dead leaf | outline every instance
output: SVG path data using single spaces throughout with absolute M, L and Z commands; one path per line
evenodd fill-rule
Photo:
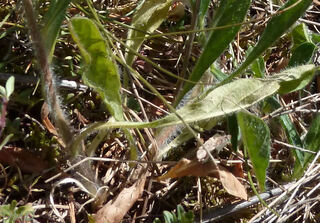
M 233 164 L 232 168 L 231 172 L 232 170 L 233 175 L 240 178 L 244 178 L 243 165 L 242 163 L 237 163 Z
M 80 113 L 78 109 L 74 109 L 74 113 L 76 114 L 79 121 L 79 122 L 85 126 L 89 123 L 89 120 L 88 120 Z
M 210 172 L 213 176 L 218 178 L 218 172 L 214 168 L 214 164 L 210 162 L 202 163 L 197 160 L 191 160 L 193 161 L 183 158 L 165 174 L 157 178 L 158 181 L 165 180 L 171 178 L 177 178 L 185 176 L 197 176 L 199 177 L 208 176 L 209 172 Z
M 9 147 L 5 146 L 1 151 L 0 149 L 0 163 L 3 164 L 18 167 L 24 172 L 29 173 L 39 173 L 43 171 L 48 168 L 48 164 L 34 154 L 27 150 L 16 147 Z
M 142 174 L 144 175 L 131 186 L 131 187 L 123 189 L 118 196 L 114 199 L 108 202 L 104 207 L 99 210 L 95 216 L 95 222 L 98 223 L 115 223 L 122 222 L 123 218 L 132 206 L 142 194 L 144 187 L 146 179 L 146 174 Z
M 47 103 L 45 102 L 42 107 L 41 110 L 41 118 L 44 125 L 50 133 L 56 136 L 58 136 L 58 134 L 55 128 L 51 122 L 48 117 L 49 115 L 49 108 Z
M 247 200 L 248 196 L 245 188 L 235 176 L 225 168 L 223 166 L 219 165 L 219 174 L 220 178 L 219 179 L 221 182 L 225 190 L 230 194 L 236 197 L 238 197 L 242 199 Z
M 41 117 L 43 125 L 45 126 L 48 131 L 56 137 L 58 142 L 61 146 L 65 148 L 66 147 L 65 144 L 62 139 L 59 135 L 54 126 L 51 122 L 48 116 L 49 116 L 49 108 L 47 103 L 45 102 L 42 107 L 41 112 Z
M 196 159 L 190 160 L 183 158 L 173 167 L 165 174 L 157 178 L 158 181 L 165 180 L 169 178 L 177 178 L 185 176 L 195 176 L 200 177 L 209 176 L 218 178 L 221 182 L 224 188 L 228 193 L 232 195 L 246 200 L 247 196 L 246 189 L 235 176 L 222 166 L 218 164 L 218 169 L 216 169 L 215 164 L 209 161 L 204 163 L 200 162 Z

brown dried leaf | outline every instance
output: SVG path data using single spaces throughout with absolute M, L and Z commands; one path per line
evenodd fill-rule
M 131 187 L 123 189 L 120 193 L 115 199 L 108 202 L 104 207 L 99 210 L 95 216 L 95 222 L 98 223 L 104 223 L 106 222 L 111 223 L 115 223 L 122 222 L 124 216 L 141 195 L 142 194 L 146 179 L 146 174 L 144 174 L 141 178 L 134 183 Z
M 48 167 L 47 163 L 40 158 L 35 156 L 36 155 L 24 149 L 19 148 L 15 147 L 4 147 L 0 152 L 0 163 L 3 164 L 18 167 L 24 172 L 29 173 L 39 173 L 43 171 L 48 168 Z
M 56 137 L 58 142 L 62 147 L 66 147 L 65 144 L 62 139 L 58 134 L 58 131 L 57 133 L 56 129 L 49 119 L 49 108 L 47 103 L 45 102 L 42 107 L 41 112 L 41 117 L 43 125 L 47 128 L 48 131 Z
M 158 181 L 165 180 L 171 178 L 177 178 L 185 176 L 197 176 L 199 177 L 204 176 L 208 176 L 209 173 L 216 173 L 215 177 L 219 177 L 217 172 L 214 168 L 213 166 L 215 166 L 210 162 L 203 163 L 196 161 L 198 160 L 190 160 L 183 158 L 180 161 L 165 174 L 157 178 Z
M 225 168 L 219 164 L 218 167 L 220 169 L 216 169 L 214 164 L 210 161 L 203 163 L 195 159 L 194 160 L 190 160 L 183 158 L 173 167 L 165 174 L 157 178 L 158 181 L 164 180 L 170 178 L 177 178 L 185 176 L 198 176 L 196 177 L 210 176 L 218 178 L 221 182 L 225 190 L 230 194 L 234 196 L 238 197 L 242 199 L 247 199 L 247 195 L 246 190 L 237 178 Z
M 55 128 L 51 122 L 48 117 L 49 115 L 49 108 L 47 103 L 45 102 L 42 107 L 41 112 L 41 118 L 43 123 L 47 129 L 50 133 L 56 136 L 58 136 L 58 134 Z
M 245 188 L 235 176 L 225 168 L 223 166 L 219 165 L 219 174 L 220 178 L 219 178 L 225 190 L 230 194 L 234 196 L 238 197 L 242 199 L 247 200 L 248 196 Z

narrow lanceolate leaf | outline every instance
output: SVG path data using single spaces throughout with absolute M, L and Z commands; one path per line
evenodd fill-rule
M 145 0 L 142 6 L 135 14 L 132 21 L 132 29 L 129 30 L 128 35 L 128 39 L 126 43 L 131 48 L 136 52 L 138 51 L 143 42 L 146 35 L 155 31 L 161 24 L 166 18 L 168 13 L 169 8 L 173 0 Z M 126 61 L 129 66 L 133 63 L 135 56 L 131 51 L 126 54 Z
M 204 29 L 206 24 L 206 15 L 209 8 L 210 0 L 201 0 L 200 3 L 198 17 L 198 21 L 197 25 L 199 29 Z M 205 44 L 207 38 L 207 34 L 206 32 L 202 32 L 200 33 L 198 38 L 199 42 L 201 45 Z
M 280 85 L 280 88 L 278 92 L 280 94 L 284 94 L 299 90 L 305 87 L 312 79 L 315 74 L 315 72 L 317 69 L 314 65 L 310 64 L 311 65 L 304 65 L 288 69 L 278 74 L 274 75 L 267 79 L 270 79 L 278 81 Z
M 247 58 L 237 70 L 233 73 L 225 80 L 226 82 L 238 75 L 244 70 L 267 49 L 285 32 L 299 19 L 301 15 L 305 12 L 312 2 L 312 0 L 288 0 L 285 5 L 281 7 L 278 11 L 278 15 L 272 17 L 268 23 L 267 26 L 261 36 L 259 41 Z
M 236 0 L 222 0 L 218 9 L 213 19 L 213 28 L 227 26 L 226 28 L 219 28 L 212 31 L 200 57 L 198 61 L 189 78 L 189 80 L 196 82 L 200 80 L 203 74 L 209 67 L 223 52 L 228 46 L 231 41 L 233 40 L 240 28 L 240 25 L 233 25 L 243 22 L 251 2 L 250 0 L 244 0 L 240 1 Z M 177 98 L 177 102 L 179 102 L 183 96 L 195 85 L 191 83 L 186 83 L 186 84 L 182 91 Z
M 253 115 L 246 112 L 238 112 L 237 117 L 241 132 L 245 149 L 248 153 L 253 166 L 254 171 L 256 176 L 261 190 L 265 190 L 266 171 L 268 167 L 269 163 L 270 151 L 270 133 L 267 125 L 258 117 Z
M 91 87 L 97 91 L 101 95 L 109 110 L 109 111 L 114 118 L 119 121 L 123 120 L 123 116 L 120 93 L 119 91 L 120 87 L 120 79 L 117 68 L 110 54 L 110 50 L 107 45 L 94 22 L 87 18 L 77 17 L 70 20 L 70 30 L 73 38 L 79 47 L 85 63 L 87 64 L 86 69 L 83 75 L 83 80 Z
M 275 93 L 279 89 L 279 84 L 275 81 L 267 81 L 255 79 L 240 79 L 217 88 L 212 91 L 202 99 L 193 103 L 189 104 L 176 111 L 183 118 L 186 123 L 197 122 L 208 119 L 215 118 L 227 115 L 248 107 Z M 158 125 L 158 127 L 162 127 L 177 124 L 182 124 L 175 114 L 170 114 L 162 119 L 155 121 Z
M 203 0 L 200 2 L 199 13 L 199 20 L 198 24 L 200 25 L 197 25 L 201 28 L 203 28 L 205 23 L 205 17 L 207 12 L 209 8 L 210 0 Z
M 59 33 L 62 22 L 65 18 L 66 10 L 69 5 L 71 1 L 72 0 L 56 0 L 54 1 L 50 1 L 50 7 L 48 11 L 45 15 L 44 22 L 44 26 L 42 32 L 44 38 L 43 38 L 45 42 L 45 46 L 49 54 L 49 57 L 51 61 L 56 41 L 57 38 Z

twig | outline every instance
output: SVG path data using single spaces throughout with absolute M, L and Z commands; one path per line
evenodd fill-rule
M 203 216 L 203 222 L 212 222 L 221 220 L 246 208 L 247 208 L 252 205 L 259 203 L 259 199 L 257 196 L 253 196 L 247 201 L 238 202 L 234 204 L 226 206 L 226 207 L 218 209 L 210 209 L 206 211 L 205 212 Z M 283 192 L 283 189 L 279 187 L 271 190 L 267 192 L 260 194 L 260 197 L 264 200 L 270 199 L 271 198 L 277 196 Z M 287 189 L 288 188 L 293 184 L 291 183 L 283 186 L 283 187 Z
M 289 144 L 279 141 L 275 139 L 275 140 L 272 141 L 280 145 L 283 145 L 289 148 L 295 149 L 300 151 L 305 152 L 312 154 L 316 154 L 316 152 L 302 148 Z

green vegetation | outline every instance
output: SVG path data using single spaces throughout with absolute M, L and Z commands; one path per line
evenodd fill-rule
M 266 216 L 295 221 L 294 216 L 287 216 L 285 211 L 291 203 L 269 207 L 259 194 L 284 182 L 297 180 L 301 185 L 318 183 L 319 178 L 312 178 L 312 167 L 318 165 L 320 126 L 318 111 L 319 69 L 318 59 L 320 35 L 314 26 L 318 26 L 320 6 L 310 0 L 270 1 L 270 4 L 247 0 L 177 1 L 167 0 L 115 1 L 102 3 L 98 1 L 39 1 L 23 0 L 23 6 L 1 2 L 0 44 L 5 50 L 0 59 L 0 79 L 6 86 L 0 86 L 0 162 L 2 171 L 0 201 L 1 215 L 10 222 L 31 216 L 29 204 L 46 204 L 47 195 L 44 191 L 51 191 L 48 200 L 53 211 L 47 211 L 46 219 L 56 219 L 72 221 L 119 222 L 135 218 L 162 222 L 154 217 L 163 211 L 164 222 L 193 222 L 195 217 L 202 216 L 202 210 L 225 205 L 231 201 L 256 195 L 267 209 Z M 199 180 L 195 191 L 193 181 L 183 192 L 179 185 L 170 190 L 168 185 L 156 183 L 153 179 L 168 172 L 164 162 L 173 157 L 176 165 L 170 173 L 175 177 L 190 176 L 217 179 L 206 186 Z M 207 143 L 215 133 L 227 135 L 230 142 L 223 150 Z M 319 203 L 313 202 L 310 190 L 311 215 L 304 218 L 312 221 Z M 178 163 L 179 159 L 188 156 L 190 147 L 199 149 L 197 154 Z M 11 191 L 8 181 L 19 178 L 16 193 Z M 242 193 L 235 192 L 234 185 L 243 186 Z M 177 206 L 177 214 L 167 211 Z M 24 17 L 16 15 L 19 10 L 23 10 Z M 208 193 L 211 201 L 203 202 Z M 67 190 L 73 186 L 81 190 Z M 253 211 L 245 219 L 253 218 Z M 200 156 L 200 152 L 206 153 L 206 158 Z M 38 209 L 49 210 L 47 205 Z M 180 203 L 190 211 L 185 212 Z M 175 179 L 176 185 L 183 180 Z

